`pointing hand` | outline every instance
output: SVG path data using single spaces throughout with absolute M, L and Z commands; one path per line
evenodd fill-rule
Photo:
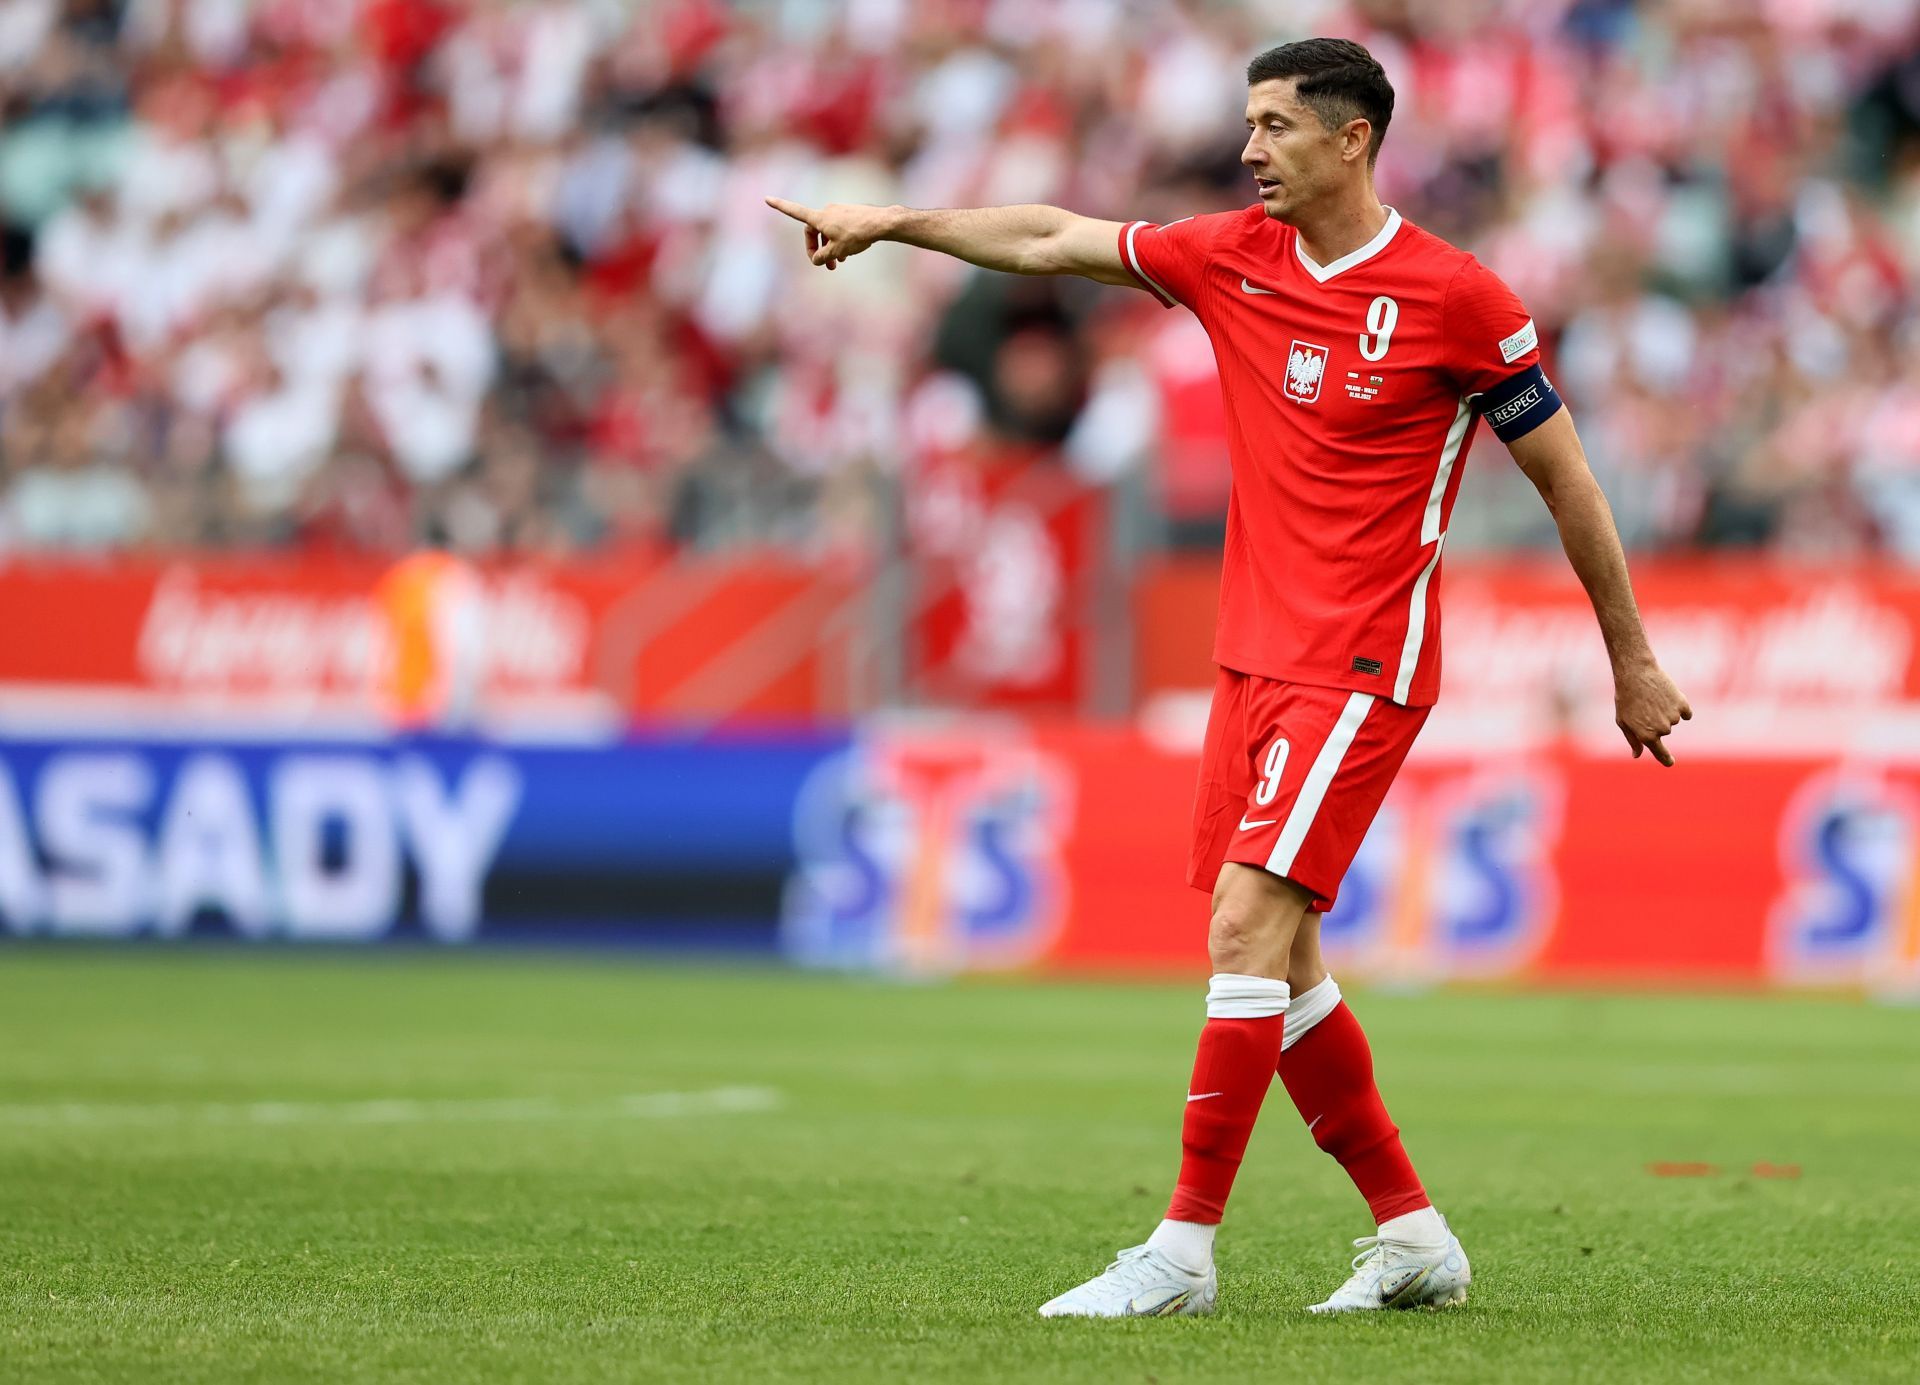
M 884 236 L 889 209 L 862 205 L 831 204 L 821 209 L 813 209 L 782 198 L 766 197 L 767 205 L 803 224 L 805 228 L 807 253 L 811 263 L 833 270 L 839 262 L 859 253 Z

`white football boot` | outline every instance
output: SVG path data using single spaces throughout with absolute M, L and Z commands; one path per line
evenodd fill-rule
M 1465 1303 L 1471 1278 L 1470 1266 L 1460 1242 L 1449 1230 L 1447 1243 L 1440 1248 L 1414 1247 L 1375 1236 L 1360 1238 L 1353 1243 L 1361 1252 L 1353 1258 L 1353 1275 L 1325 1301 L 1310 1306 L 1309 1311 L 1321 1314 L 1388 1309 L 1441 1308 Z
M 1152 1246 L 1142 1245 L 1120 1251 L 1115 1261 L 1100 1275 L 1048 1301 L 1038 1310 L 1041 1317 L 1076 1317 L 1117 1318 L 1139 1316 L 1203 1315 L 1213 1313 L 1217 1297 L 1217 1278 L 1211 1263 L 1203 1274 L 1196 1275 L 1178 1267 Z

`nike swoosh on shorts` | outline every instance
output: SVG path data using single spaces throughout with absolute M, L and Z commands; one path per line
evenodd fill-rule
M 1239 824 L 1238 830 L 1247 830 L 1268 825 L 1272 825 L 1279 820 L 1267 820 L 1247 821 L 1244 815 Z

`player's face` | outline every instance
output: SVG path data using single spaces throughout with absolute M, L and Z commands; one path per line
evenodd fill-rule
M 1299 212 L 1351 176 L 1355 135 L 1364 135 L 1365 121 L 1357 121 L 1329 130 L 1314 112 L 1298 100 L 1296 77 L 1263 82 L 1249 88 L 1246 115 L 1249 136 L 1240 161 L 1252 171 L 1267 217 L 1291 223 Z

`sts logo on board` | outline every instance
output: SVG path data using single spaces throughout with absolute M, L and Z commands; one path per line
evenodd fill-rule
M 870 731 L 813 771 L 795 804 L 797 862 L 783 904 L 782 947 L 789 957 L 805 965 L 931 975 L 1020 965 L 1041 956 L 1058 930 L 1066 902 L 1058 845 L 1068 814 L 1068 779 L 1019 734 L 971 725 L 955 729 L 886 727 Z
M 1389 796 L 1349 870 L 1336 905 L 1323 924 L 1323 944 L 1336 965 L 1384 982 L 1421 982 L 1448 978 L 1509 976 L 1524 971 L 1551 934 L 1559 904 L 1552 857 L 1559 839 L 1564 789 L 1556 776 L 1529 768 L 1491 766 L 1415 788 L 1399 787 Z
M 1873 770 L 1845 767 L 1817 773 L 1796 792 L 1783 813 L 1779 840 L 1784 887 L 1770 914 L 1767 933 L 1767 966 L 1776 979 L 1799 983 L 1859 983 L 1894 991 L 1920 990 L 1920 893 L 1915 890 L 1916 827 L 1920 825 L 1920 803 L 1910 789 Z

